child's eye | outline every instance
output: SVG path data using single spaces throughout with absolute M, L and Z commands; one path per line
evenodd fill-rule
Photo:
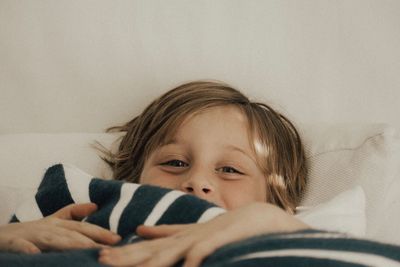
M 182 167 L 186 167 L 189 165 L 185 162 L 180 160 L 172 160 L 168 161 L 160 164 L 163 165 L 175 167 L 182 168 Z
M 243 173 L 239 171 L 232 167 L 226 166 L 219 168 L 218 170 L 224 173 L 230 173 L 243 174 Z

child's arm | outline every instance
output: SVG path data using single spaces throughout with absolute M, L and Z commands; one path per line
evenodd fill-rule
M 114 244 L 120 240 L 119 236 L 101 227 L 88 223 L 77 221 L 82 219 L 92 213 L 98 208 L 94 203 L 88 203 L 86 204 L 72 204 L 61 209 L 52 215 L 38 220 L 19 223 L 13 223 L 6 225 L 0 226 L 0 251 L 7 251 L 29 253 L 38 253 L 42 250 L 61 250 L 79 248 L 101 247 L 105 244 L 109 245 Z
M 144 226 L 140 226 L 136 231 L 142 236 L 156 239 L 137 243 L 116 248 L 105 249 L 101 251 L 99 261 L 102 263 L 114 266 L 121 266 L 143 264 L 146 266 L 171 266 L 182 258 L 185 258 L 185 266 L 199 266 L 202 260 L 219 248 L 226 244 L 245 239 L 254 236 L 262 234 L 278 232 L 290 232 L 309 228 L 308 226 L 279 208 L 270 204 L 262 203 L 255 203 L 245 207 L 227 212 L 205 223 L 185 225 L 164 225 L 152 227 Z

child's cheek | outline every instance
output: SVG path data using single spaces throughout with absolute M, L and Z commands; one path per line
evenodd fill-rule
M 220 194 L 225 206 L 229 210 L 242 207 L 250 204 L 256 202 L 264 202 L 265 198 L 262 193 L 260 189 L 251 184 L 243 182 L 234 183 L 226 184 L 220 188 Z
M 158 186 L 167 188 L 172 189 L 178 189 L 179 191 L 179 179 L 178 179 L 172 175 L 167 174 L 156 171 L 151 171 L 147 172 L 143 172 L 140 180 L 142 184 L 146 184 Z

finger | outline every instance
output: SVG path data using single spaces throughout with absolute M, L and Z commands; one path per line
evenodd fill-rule
M 238 240 L 237 238 L 233 237 L 233 235 L 222 232 L 219 232 L 200 241 L 193 245 L 189 250 L 186 255 L 185 260 L 183 267 L 195 267 L 200 266 L 202 261 L 207 257 L 213 253 L 219 248 L 225 245 Z
M 202 242 L 198 243 L 191 248 L 187 253 L 185 259 L 185 261 L 183 267 L 196 267 L 200 266 L 202 261 L 208 256 L 214 252 L 219 246 L 219 245 L 214 246 L 209 243 L 209 241 L 205 242 Z
M 184 230 L 186 230 L 194 226 L 194 224 L 177 224 L 173 225 L 168 225 L 150 226 L 142 225 L 138 226 L 136 230 L 137 234 L 143 237 L 148 238 L 158 238 L 170 236 L 175 234 Z
M 181 259 L 183 258 L 187 250 L 187 246 L 179 246 L 176 244 L 171 246 L 160 249 L 155 253 L 147 260 L 139 264 L 140 267 L 155 267 L 172 266 L 176 263 Z
M 144 241 L 137 244 L 126 245 L 121 247 L 114 248 L 110 248 L 102 249 L 99 253 L 99 262 L 103 264 L 114 266 L 133 266 L 141 263 L 147 260 L 153 256 L 153 251 L 150 247 L 146 241 Z
M 115 266 L 149 266 L 153 267 L 164 266 L 171 266 L 183 258 L 187 251 L 193 244 L 193 235 L 187 235 L 177 242 L 175 236 L 148 241 L 145 241 L 138 243 L 120 247 L 107 249 L 101 251 L 99 261 L 104 264 Z
M 83 204 L 77 204 L 73 205 L 70 211 L 71 217 L 74 220 L 81 220 L 96 211 L 98 207 L 97 206 L 95 203 L 85 203 Z
M 53 227 L 46 232 L 42 234 L 33 241 L 40 249 L 45 250 L 63 250 L 85 248 L 102 248 L 105 246 L 95 242 L 89 238 L 84 235 L 74 231 L 57 227 Z
M 121 240 L 121 237 L 111 231 L 96 225 L 84 222 L 71 221 L 67 220 L 63 220 L 58 224 L 70 230 L 72 230 L 78 232 L 95 241 L 98 242 L 105 244 L 111 245 L 115 244 Z
M 77 220 L 81 220 L 92 213 L 97 210 L 97 205 L 93 203 L 86 203 L 82 204 L 71 204 L 59 210 L 50 216 L 52 217 L 56 217 L 62 219 Z
M 10 240 L 7 245 L 7 250 L 11 252 L 20 252 L 30 254 L 34 254 L 41 253 L 41 250 L 31 242 L 27 240 L 21 238 L 17 238 L 17 239 Z

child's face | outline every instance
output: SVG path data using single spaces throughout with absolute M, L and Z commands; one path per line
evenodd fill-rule
M 227 209 L 233 209 L 257 201 L 266 202 L 266 183 L 263 173 L 256 163 L 256 156 L 249 141 L 247 119 L 238 108 L 231 106 L 221 106 L 207 109 L 183 121 L 172 140 L 154 151 L 145 163 L 140 180 L 143 184 L 150 184 L 184 191 L 195 195 Z

